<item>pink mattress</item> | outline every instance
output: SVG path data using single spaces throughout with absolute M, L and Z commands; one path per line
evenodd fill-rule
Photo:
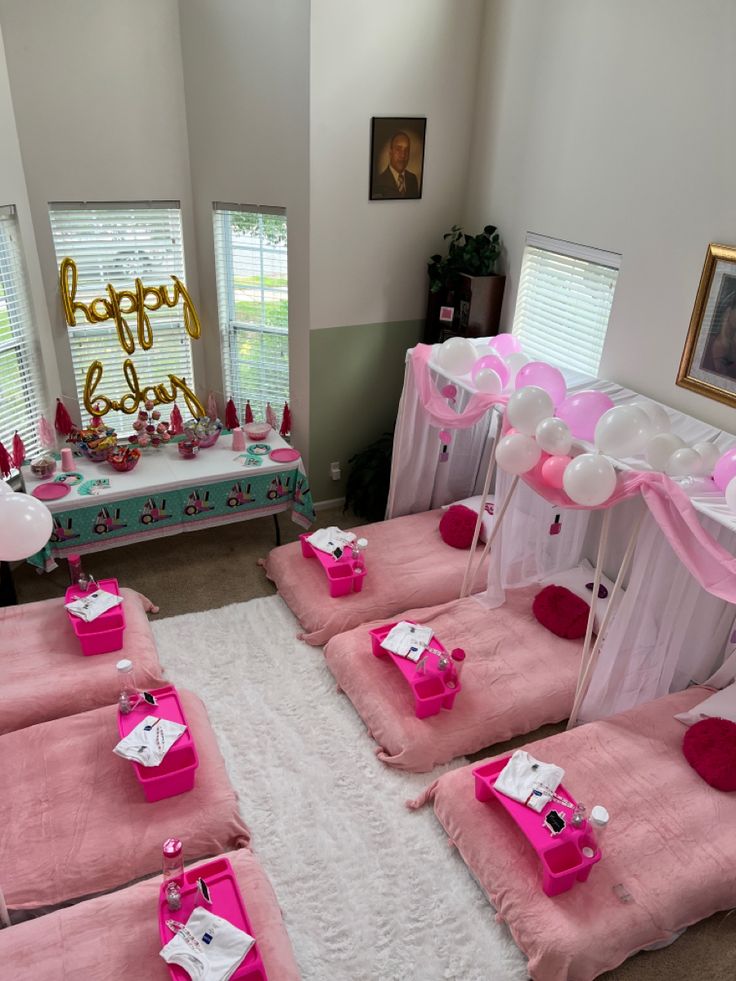
M 0 962 L 10 969 L 13 981 L 37 981 L 55 978 L 78 979 L 82 981 L 112 981 L 116 979 L 134 979 L 138 981 L 170 981 L 169 969 L 159 955 L 160 947 L 156 912 L 160 876 L 112 894 L 100 897 L 0 931 Z M 235 870 L 261 956 L 270 981 L 297 981 L 299 974 L 276 897 L 268 879 L 255 857 L 247 850 L 227 855 Z
M 412 807 L 432 799 L 437 817 L 527 957 L 530 977 L 539 981 L 588 981 L 615 967 L 638 950 L 668 940 L 684 928 L 720 910 L 736 907 L 736 793 L 726 794 L 709 787 L 687 764 L 680 749 L 686 728 L 672 717 L 702 701 L 709 690 L 699 687 L 668 696 L 625 713 L 535 742 L 527 747 L 537 759 L 563 766 L 567 790 L 589 807 L 602 802 L 611 814 L 600 862 L 594 866 L 587 881 L 552 899 L 541 890 L 541 874 L 536 854 L 498 802 L 480 803 L 474 798 L 473 765 L 442 775 Z M 615 890 L 621 886 L 631 900 L 622 903 Z
M 413 607 L 426 607 L 447 602 L 459 596 L 468 559 L 468 550 L 453 549 L 442 541 L 438 529 L 442 510 L 419 513 L 350 529 L 369 541 L 365 556 L 368 573 L 361 592 L 337 598 L 330 598 L 327 580 L 319 561 L 302 557 L 300 542 L 273 548 L 264 564 L 267 575 L 276 585 L 281 595 L 304 628 L 300 637 L 310 644 L 320 646 L 335 635 L 377 618 L 386 618 Z M 475 579 L 476 589 L 486 589 L 487 562 Z
M 376 754 L 384 763 L 421 773 L 456 757 L 472 753 L 545 724 L 566 719 L 572 706 L 583 642 L 561 639 L 539 624 L 530 610 L 538 587 L 507 591 L 507 601 L 501 609 L 489 610 L 472 597 L 429 608 L 411 610 L 392 617 L 430 625 L 445 648 L 460 647 L 467 651 L 460 692 L 452 709 L 421 721 L 415 717 L 412 691 L 392 660 L 373 657 L 368 630 L 379 623 L 368 624 L 331 638 L 325 649 L 326 661 L 341 690 L 347 694 L 379 747 Z
M 0 863 L 2 887 L 8 907 L 29 909 L 50 906 L 115 888 L 160 869 L 162 842 L 173 834 L 183 839 L 186 862 L 247 845 L 249 833 L 239 814 L 236 795 L 229 782 L 221 754 L 202 702 L 190 692 L 180 692 L 182 703 L 200 757 L 194 789 L 187 794 L 147 804 L 130 763 L 111 752 L 119 738 L 116 707 L 107 707 L 49 722 L 0 736 Z
M 2 666 L 2 697 L 0 701 L 0 734 L 114 703 L 117 699 L 116 661 L 126 657 L 134 662 L 137 682 L 141 688 L 161 687 L 164 681 L 147 615 L 152 604 L 144 597 L 131 589 L 122 589 L 126 622 L 123 650 L 109 654 L 84 656 L 70 624 L 61 598 L 4 608 L 0 608 L 0 662 Z

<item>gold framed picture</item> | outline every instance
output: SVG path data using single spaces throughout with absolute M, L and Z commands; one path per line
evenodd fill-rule
M 677 377 L 678 385 L 729 405 L 736 407 L 736 247 L 709 244 Z

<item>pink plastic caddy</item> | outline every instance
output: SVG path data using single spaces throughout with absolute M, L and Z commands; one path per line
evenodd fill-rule
M 129 714 L 118 713 L 118 728 L 122 739 L 149 715 L 186 725 L 187 729 L 168 751 L 162 763 L 155 767 L 146 767 L 134 761 L 130 761 L 138 780 L 141 785 L 147 802 L 153 802 L 185 793 L 193 789 L 198 762 L 198 755 L 176 689 L 171 685 L 151 692 L 156 698 L 158 705 L 151 706 L 141 699 Z
M 348 594 L 353 591 L 360 592 L 367 572 L 364 557 L 358 561 L 353 559 L 350 550 L 346 549 L 338 560 L 333 556 L 314 548 L 308 541 L 309 534 L 301 534 L 300 538 L 302 555 L 307 558 L 317 558 L 324 570 L 328 580 L 330 596 L 334 598 Z
M 560 833 L 553 837 L 543 824 L 549 810 L 568 811 L 552 799 L 540 813 L 496 790 L 493 784 L 508 761 L 509 756 L 481 765 L 473 770 L 476 799 L 484 802 L 496 797 L 519 827 L 538 854 L 542 867 L 542 887 L 547 896 L 555 896 L 572 888 L 576 881 L 583 882 L 587 880 L 592 866 L 600 860 L 601 854 L 585 820 L 581 828 L 573 828 L 568 822 Z M 576 803 L 561 783 L 556 792 L 572 804 Z M 587 847 L 594 851 L 591 857 L 583 856 L 582 849 Z
M 369 631 L 371 638 L 373 655 L 379 658 L 391 658 L 399 669 L 413 691 L 416 717 L 422 719 L 439 714 L 442 709 L 452 710 L 456 695 L 463 689 L 452 664 L 444 671 L 440 671 L 438 667 L 439 658 L 436 653 L 427 652 L 426 671 L 419 671 L 415 662 L 383 649 L 382 642 L 397 623 L 392 623 Z M 449 660 L 449 653 L 434 635 L 430 642 L 431 646 Z
M 167 944 L 175 934 L 166 924 L 167 919 L 174 919 L 185 924 L 195 908 L 201 905 L 250 935 L 254 936 L 234 872 L 228 858 L 222 857 L 207 864 L 185 871 L 181 885 L 181 909 L 172 914 L 167 907 L 164 885 L 160 889 L 158 911 L 160 939 L 163 945 Z M 269 981 L 256 943 L 250 949 L 241 964 L 231 976 L 233 981 Z M 204 879 L 210 893 L 211 907 L 206 907 L 195 884 L 200 877 Z M 177 965 L 168 965 L 173 981 L 189 981 L 190 975 Z
M 72 627 L 80 643 L 84 656 L 108 653 L 120 650 L 123 646 L 123 638 L 125 627 L 124 602 L 107 611 L 89 623 L 66 611 Z M 104 579 L 99 581 L 98 587 L 119 596 L 119 587 L 117 579 Z M 65 596 L 65 603 L 69 603 L 88 594 L 75 585 L 67 588 Z

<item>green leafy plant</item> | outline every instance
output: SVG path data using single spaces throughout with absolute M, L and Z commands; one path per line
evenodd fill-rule
M 455 290 L 459 284 L 459 275 L 464 274 L 475 276 L 486 276 L 494 273 L 497 260 L 501 251 L 500 239 L 496 226 L 488 225 L 478 235 L 469 235 L 464 233 L 461 226 L 453 225 L 451 231 L 443 236 L 445 240 L 449 239 L 448 254 L 444 257 L 438 253 L 430 257 L 428 264 L 431 292 L 438 292 L 442 289 Z
M 351 508 L 354 514 L 371 522 L 384 520 L 389 491 L 393 437 L 393 433 L 384 433 L 380 438 L 349 459 L 350 471 L 346 484 L 345 509 Z

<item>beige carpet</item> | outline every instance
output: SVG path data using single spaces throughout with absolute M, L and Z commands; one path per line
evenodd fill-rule
M 97 553 L 82 558 L 85 569 L 99 578 L 114 576 L 122 583 L 147 595 L 162 609 L 157 618 L 202 611 L 271 594 L 276 591 L 256 562 L 274 546 L 274 524 L 272 518 L 262 518 L 218 528 L 208 529 Z M 637 954 L 618 969 L 603 976 L 608 981 L 733 981 L 736 977 L 736 914 L 720 913 L 692 927 L 672 946 L 661 951 Z M 40 575 L 28 565 L 15 568 L 14 577 L 19 603 L 62 596 L 68 583 L 66 563 L 52 573 Z M 334 524 L 346 528 L 360 522 L 336 508 L 319 512 L 319 526 Z M 283 542 L 295 540 L 302 529 L 285 512 L 279 519 Z M 547 727 L 534 734 L 516 738 L 502 747 L 494 747 L 494 753 L 548 735 L 560 727 Z

